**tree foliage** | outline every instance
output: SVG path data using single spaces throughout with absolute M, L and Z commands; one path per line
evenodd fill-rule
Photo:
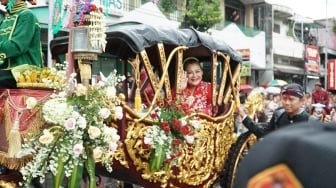
M 168 14 L 173 12 L 177 8 L 176 1 L 172 0 L 160 0 L 159 3 L 159 8 L 164 14 Z
M 219 0 L 187 0 L 187 4 L 184 19 L 181 25 L 181 27 L 192 27 L 200 31 L 206 31 L 210 28 L 217 23 L 221 22 L 223 20 L 223 16 L 222 16 L 220 7 L 221 1 Z

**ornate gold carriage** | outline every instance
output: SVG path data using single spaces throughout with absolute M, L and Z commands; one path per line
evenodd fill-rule
M 216 39 L 207 34 L 191 29 L 156 28 L 148 25 L 138 24 L 135 25 L 119 25 L 106 31 L 107 41 L 105 53 L 112 55 L 118 59 L 118 65 L 121 69 L 120 74 L 126 75 L 131 71 L 135 79 L 135 86 L 130 88 L 130 93 L 125 83 L 123 87 L 122 104 L 124 115 L 122 119 L 113 121 L 110 125 L 118 129 L 121 142 L 114 157 L 113 170 L 110 174 L 98 163 L 96 169 L 97 174 L 148 187 L 211 187 L 216 182 L 220 183 L 222 187 L 231 187 L 237 166 L 246 148 L 251 145 L 249 132 L 238 137 L 234 130 L 234 111 L 239 102 L 239 85 L 241 61 L 241 55 L 220 39 Z M 149 167 L 150 150 L 142 147 L 142 140 L 145 132 L 153 123 L 149 116 L 151 110 L 157 105 L 163 105 L 174 98 L 172 89 L 176 87 L 179 94 L 178 87 L 181 82 L 181 77 L 183 70 L 183 59 L 189 57 L 196 57 L 203 63 L 204 79 L 212 84 L 212 106 L 218 109 L 213 117 L 202 113 L 192 113 L 190 117 L 197 117 L 202 126 L 195 134 L 196 142 L 192 145 L 184 145 L 176 164 L 167 169 L 163 168 L 152 172 Z M 60 62 L 59 55 L 68 53 L 68 36 L 52 40 L 51 47 L 53 59 Z M 140 94 L 145 94 L 145 90 L 148 86 L 152 88 L 153 94 L 151 98 L 143 96 L 147 103 L 146 110 L 142 109 L 137 98 Z M 144 80 L 140 80 L 140 72 L 142 68 L 148 77 Z M 81 58 L 75 58 L 75 69 L 80 68 L 78 64 Z M 84 53 L 76 57 L 85 57 Z M 80 70 L 78 75 L 82 76 Z

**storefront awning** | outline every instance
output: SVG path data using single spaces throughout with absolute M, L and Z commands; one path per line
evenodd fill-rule
M 296 67 L 288 65 L 279 64 L 275 64 L 274 66 L 274 70 L 280 72 L 295 74 L 298 74 L 303 75 L 304 73 L 304 68 Z

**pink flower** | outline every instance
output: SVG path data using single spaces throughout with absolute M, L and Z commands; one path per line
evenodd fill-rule
M 68 119 L 67 119 L 64 125 L 65 129 L 67 130 L 71 130 L 75 129 L 76 121 L 74 118 L 70 118 Z
M 190 121 L 190 123 L 192 126 L 193 127 L 196 129 L 198 129 L 200 125 L 200 124 L 199 120 L 194 119 Z
M 84 148 L 82 144 L 75 144 L 73 148 L 73 151 L 76 156 L 78 156 L 83 153 Z

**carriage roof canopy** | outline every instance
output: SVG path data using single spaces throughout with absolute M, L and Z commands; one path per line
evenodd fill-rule
M 205 33 L 203 33 L 191 28 L 185 29 L 166 28 L 160 27 L 156 27 L 144 24 L 138 24 L 134 25 L 120 26 L 113 28 L 107 30 L 107 40 L 109 44 L 109 42 L 116 43 L 114 42 L 120 43 L 120 40 L 126 43 L 130 49 L 135 53 L 139 53 L 146 48 L 153 46 L 159 43 L 162 43 L 168 45 L 178 46 L 183 45 L 187 47 L 197 47 L 202 45 L 209 49 L 213 52 L 219 51 L 225 54 L 230 55 L 232 60 L 239 62 L 243 61 L 241 55 L 222 40 L 215 39 L 211 36 Z M 117 46 L 111 46 L 113 48 Z
M 106 34 L 107 45 L 106 46 L 106 52 L 116 55 L 122 58 L 127 56 L 131 56 L 157 44 L 162 43 L 166 45 L 176 46 L 180 46 L 182 45 L 190 48 L 202 46 L 212 52 L 216 52 L 218 51 L 229 55 L 233 61 L 239 62 L 243 61 L 241 55 L 227 44 L 224 40 L 216 39 L 210 35 L 203 33 L 191 28 L 183 29 L 179 29 L 164 27 L 156 27 L 145 24 L 123 25 L 119 23 L 107 29 Z M 67 53 L 69 36 L 64 37 L 59 37 L 52 40 L 50 44 L 53 57 L 58 54 L 63 54 Z

